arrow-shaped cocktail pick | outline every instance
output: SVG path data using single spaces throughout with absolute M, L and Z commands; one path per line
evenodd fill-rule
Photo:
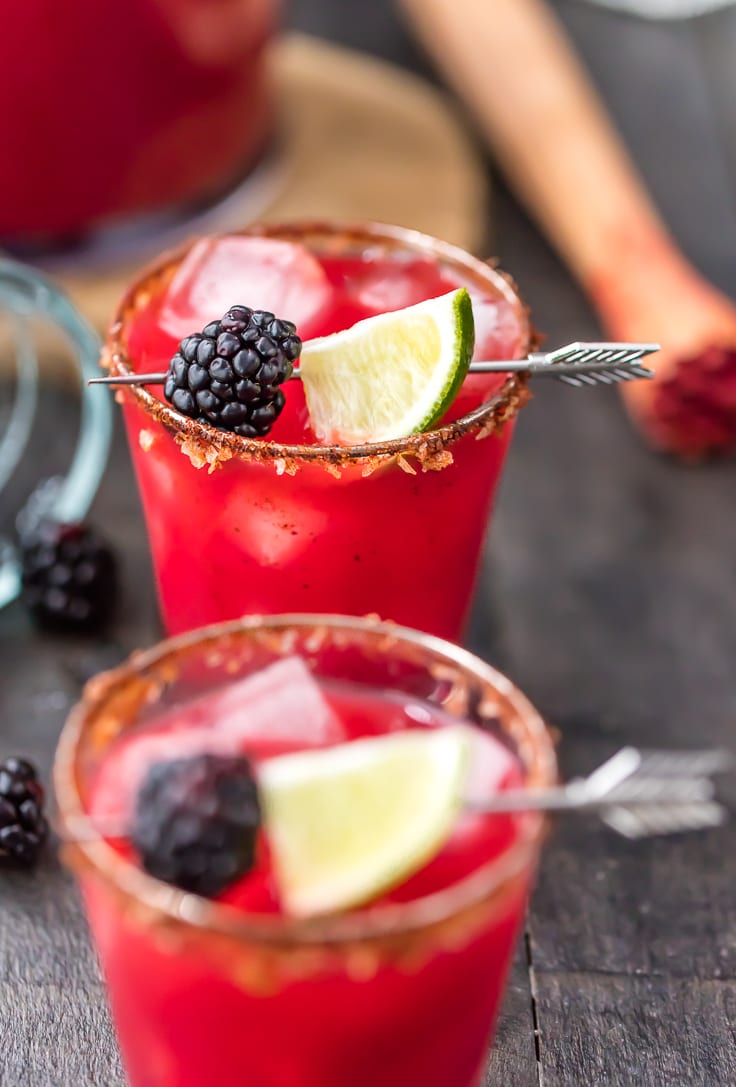
M 659 345 L 651 343 L 587 343 L 575 342 L 549 352 L 534 352 L 523 359 L 473 362 L 470 367 L 470 373 L 527 372 L 532 375 L 553 377 L 575 387 L 581 387 L 599 384 L 613 384 L 623 381 L 652 378 L 655 372 L 639 364 L 642 358 L 659 350 Z M 89 384 L 128 385 L 147 385 L 164 384 L 168 372 L 158 373 L 113 375 L 89 379 Z M 299 368 L 292 372 L 292 378 L 300 378 Z
M 532 353 L 522 360 L 491 362 L 472 362 L 470 369 L 473 373 L 509 372 L 528 372 L 534 376 L 550 376 L 576 387 L 600 384 L 612 384 L 622 381 L 653 378 L 654 372 L 639 364 L 642 358 L 659 350 L 659 345 L 652 343 L 619 343 L 613 342 L 591 343 L 575 342 L 548 352 Z
M 538 790 L 520 789 L 500 792 L 489 801 L 473 797 L 472 807 L 495 813 L 532 811 L 557 812 L 596 812 L 607 825 L 629 839 L 694 830 L 723 824 L 727 817 L 727 809 L 714 799 L 713 774 L 723 772 L 734 764 L 730 753 L 722 750 L 691 751 L 687 752 L 657 751 L 646 752 L 626 746 L 585 779 L 576 779 L 560 787 Z

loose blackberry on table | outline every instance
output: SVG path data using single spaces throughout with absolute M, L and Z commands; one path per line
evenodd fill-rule
M 246 306 L 234 306 L 218 321 L 211 322 L 202 331 L 184 338 L 170 362 L 163 393 L 176 410 L 189 417 L 245 437 L 265 437 L 283 409 L 285 398 L 280 386 L 292 376 L 294 363 L 301 353 L 302 343 L 292 322 L 280 319 L 268 311 L 254 310 Z
M 43 811 L 44 791 L 34 766 L 25 759 L 13 757 L 0 762 L 0 866 L 12 865 L 31 867 L 37 860 L 48 834 L 48 827 Z
M 48 628 L 90 632 L 100 629 L 111 616 L 117 596 L 117 576 L 115 559 L 111 550 L 91 526 L 83 524 L 62 524 L 48 520 L 20 538 L 23 596 L 33 616 L 39 624 Z

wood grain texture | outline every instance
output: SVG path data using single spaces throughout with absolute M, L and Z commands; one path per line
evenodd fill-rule
M 470 632 L 470 644 L 516 679 L 562 733 L 560 755 L 565 774 L 586 772 L 623 743 L 681 746 L 736 743 L 736 570 L 735 465 L 722 464 L 689 471 L 652 456 L 637 444 L 613 394 L 544 386 L 519 421 L 496 512 Z M 561 821 L 545 857 L 530 915 L 528 935 L 540 1037 L 537 1063 L 531 981 L 524 946 L 517 956 L 485 1087 L 725 1087 L 736 1082 L 733 1023 L 736 1019 L 736 833 L 732 826 L 695 837 L 630 846 L 591 822 Z M 736 294 L 736 229 L 733 204 L 736 139 L 727 123 L 730 71 L 723 58 L 710 68 L 734 13 L 686 26 L 652 26 L 592 9 L 577 0 L 559 0 L 558 7 L 581 48 L 672 227 L 695 262 Z M 123 1081 L 100 981 L 72 883 L 51 857 L 35 875 L 0 876 L 0 1087 L 122 1087 Z M 111 639 L 97 644 L 37 636 L 18 605 L 0 613 L 0 756 L 23 750 L 47 770 L 61 723 L 84 678 L 159 635 L 155 601 L 138 501 L 121 433 L 95 508 L 95 521 L 113 537 L 123 560 L 124 602 Z M 551 344 L 598 333 L 589 306 L 535 230 L 502 188 L 498 195 L 495 249 L 519 282 Z M 339 0 L 294 0 L 290 18 L 301 29 L 319 32 L 418 69 L 423 65 L 389 2 L 347 6 Z M 74 416 L 71 404 L 48 392 L 40 429 L 50 458 L 64 453 L 55 443 Z M 34 453 L 24 483 L 46 468 Z
M 539 1077 L 534 1030 L 534 1018 L 527 955 L 526 942 L 522 939 L 512 967 L 505 999 L 497 1027 L 495 1044 L 491 1053 L 483 1087 L 538 1087 Z
M 543 1087 L 587 1087 L 594 1084 L 610 1087 L 721 1087 L 736 1082 L 736 1053 L 731 1025 L 736 1014 L 736 987 L 730 982 L 585 974 L 543 974 L 538 980 L 539 1001 L 546 1010 L 540 1039 L 544 1058 Z
M 733 684 L 736 522 L 727 512 L 736 475 L 732 462 L 690 472 L 645 452 L 635 441 L 614 397 L 597 391 L 579 396 L 547 386 L 521 416 L 500 496 L 472 630 L 474 646 L 509 671 L 562 733 L 561 760 L 565 774 L 587 772 L 624 743 L 653 745 L 735 744 L 736 690 Z M 539 1024 L 540 1084 L 687 1087 L 736 1083 L 732 1027 L 736 929 L 734 829 L 631 846 L 600 827 L 570 819 L 560 823 L 545 856 L 528 926 Z M 736 294 L 733 137 L 725 126 L 730 81 L 724 42 L 734 40 L 734 12 L 698 24 L 652 25 L 590 9 L 575 0 L 562 0 L 556 5 L 581 50 L 671 227 L 694 261 L 724 288 Z M 551 344 L 599 334 L 590 307 L 527 220 L 502 193 L 496 222 L 498 254 L 517 279 Z M 721 56 L 720 75 L 707 64 L 713 49 Z M 714 122 L 712 102 L 720 103 L 720 126 Z
M 34 874 L 4 875 L 0 905 L 0 960 L 3 970 L 0 1021 L 0 1083 L 8 1087 L 123 1087 L 124 1078 L 97 965 L 89 943 L 80 903 L 70 877 L 51 856 Z

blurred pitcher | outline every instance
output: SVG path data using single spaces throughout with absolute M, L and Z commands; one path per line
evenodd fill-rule
M 0 189 L 0 244 L 56 248 L 77 242 L 100 225 L 146 213 L 195 206 L 219 195 L 246 173 L 265 149 L 272 121 L 265 67 L 265 47 L 276 24 L 280 0 L 63 0 L 4 0 L 0 58 L 0 144 L 5 164 Z

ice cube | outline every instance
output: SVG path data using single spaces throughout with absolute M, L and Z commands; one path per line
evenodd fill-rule
M 380 256 L 371 259 L 367 254 L 361 261 L 356 262 L 346 278 L 346 286 L 349 296 L 367 311 L 377 314 L 401 309 L 449 292 L 456 285 L 442 277 L 440 268 L 433 260 L 419 258 L 403 259 Z
M 232 547 L 262 568 L 279 567 L 299 561 L 305 551 L 329 530 L 330 520 L 328 512 L 317 503 L 306 503 L 295 488 L 277 487 L 268 494 L 264 488 L 254 496 L 247 515 L 243 514 L 242 492 L 236 490 L 223 510 L 223 524 L 228 527 L 228 537 Z
M 94 815 L 124 829 L 132 811 L 136 795 L 150 766 L 157 761 L 186 758 L 206 752 L 225 754 L 247 753 L 250 743 L 257 758 L 260 748 L 268 748 L 268 754 L 340 742 L 345 739 L 341 723 L 306 665 L 300 658 L 290 656 L 217 692 L 203 695 L 183 706 L 168 710 L 149 731 L 125 737 L 102 765 L 93 789 L 92 811 Z
M 290 657 L 277 662 L 265 669 L 226 689 L 219 697 L 216 713 L 219 734 L 236 738 L 239 743 L 250 740 L 293 745 L 300 748 L 340 742 L 345 738 L 340 720 L 330 705 L 308 667 L 300 657 Z
M 204 239 L 195 244 L 181 263 L 171 283 L 160 311 L 160 325 L 178 340 L 222 316 L 232 305 L 239 304 L 274 312 L 278 317 L 294 322 L 302 339 L 308 339 L 320 334 L 320 323 L 332 300 L 333 290 L 318 261 L 302 246 L 281 240 L 244 236 L 227 236 L 222 238 Z
M 477 806 L 481 808 L 500 790 L 517 780 L 519 775 L 519 765 L 511 751 L 492 735 L 475 728 L 470 730 L 471 738 L 471 754 L 467 779 L 464 790 L 464 799 L 469 806 Z
M 519 318 L 512 304 L 504 299 L 491 299 L 471 291 L 475 328 L 475 342 L 474 359 L 488 361 L 512 359 L 519 356 L 521 340 L 521 330 Z

